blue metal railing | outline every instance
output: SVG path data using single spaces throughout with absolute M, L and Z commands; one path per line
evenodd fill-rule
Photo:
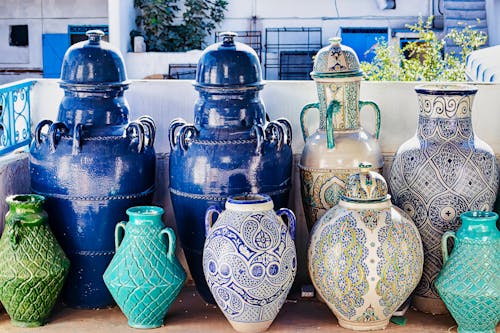
M 30 91 L 35 81 L 26 81 L 24 82 L 0 86 L 0 156 L 4 155 L 18 148 L 29 145 L 31 139 L 30 114 Z

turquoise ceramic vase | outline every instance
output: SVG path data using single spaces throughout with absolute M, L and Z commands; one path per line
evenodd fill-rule
M 116 225 L 115 234 L 116 253 L 104 274 L 104 281 L 113 297 L 127 318 L 129 326 L 136 328 L 155 328 L 163 325 L 163 320 L 170 306 L 179 293 L 186 279 L 186 273 L 175 256 L 176 240 L 174 231 L 170 228 L 164 228 L 161 218 L 164 212 L 162 208 L 153 206 L 140 206 L 129 208 L 126 212 L 129 217 L 129 222 L 121 222 Z
M 443 235 L 442 240 L 443 268 L 435 282 L 435 286 L 445 304 L 457 323 L 459 333 L 495 333 L 495 328 L 500 319 L 500 233 L 496 226 L 497 214 L 493 212 L 472 211 L 461 214 L 462 225 L 457 232 L 449 231 Z M 448 255 L 448 240 L 451 236 L 455 241 L 451 255 Z

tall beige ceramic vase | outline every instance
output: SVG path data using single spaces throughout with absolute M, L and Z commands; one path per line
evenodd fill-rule
M 378 139 L 380 124 L 380 112 L 378 106 L 372 102 L 359 101 L 360 84 L 362 77 L 357 56 L 351 48 L 340 44 L 340 38 L 333 38 L 330 45 L 320 50 L 315 58 L 314 67 L 311 77 L 315 80 L 319 102 L 306 105 L 302 110 L 300 118 L 303 136 L 305 144 L 299 165 L 300 173 L 303 205 L 309 229 L 329 209 L 338 203 L 340 196 L 344 194 L 347 177 L 358 170 L 358 163 L 365 161 L 371 163 L 374 169 L 381 172 L 383 165 L 383 159 Z M 360 126 L 360 110 L 365 106 L 369 106 L 375 113 L 376 124 L 373 133 L 369 133 Z M 320 120 L 318 130 L 312 131 L 308 126 L 308 114 L 311 110 L 318 110 Z

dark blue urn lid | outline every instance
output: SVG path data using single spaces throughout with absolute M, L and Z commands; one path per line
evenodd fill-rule
M 198 63 L 195 86 L 200 87 L 226 87 L 230 88 L 247 87 L 260 87 L 263 85 L 262 78 L 262 73 L 259 59 L 256 53 L 252 48 L 245 44 L 234 40 L 237 34 L 233 32 L 225 32 L 221 33 L 222 41 L 211 45 L 204 50 Z
M 119 50 L 110 44 L 101 40 L 104 34 L 101 30 L 91 30 L 86 33 L 88 40 L 74 44 L 66 52 L 63 61 L 61 79 L 63 85 L 68 84 L 96 85 L 100 84 L 111 85 L 128 85 L 124 62 Z

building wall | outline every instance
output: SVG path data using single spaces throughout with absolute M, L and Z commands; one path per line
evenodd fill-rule
M 384 10 L 378 9 L 376 0 L 315 0 L 311 1 L 287 0 L 251 0 L 247 1 L 237 0 L 230 0 L 224 21 L 217 31 L 225 31 L 258 30 L 262 32 L 262 44 L 265 45 L 265 28 L 294 27 L 322 27 L 322 37 L 321 44 L 326 45 L 330 37 L 338 35 L 340 27 L 387 27 L 391 29 L 405 28 L 405 24 L 413 24 L 417 22 L 419 15 L 426 17 L 432 12 L 433 0 L 418 1 L 410 0 L 397 0 L 395 9 Z M 189 54 L 184 56 L 184 61 L 178 61 L 176 56 L 167 54 L 152 55 L 150 59 L 147 55 L 131 55 L 126 53 L 131 51 L 129 36 L 130 31 L 136 28 L 133 16 L 133 0 L 109 0 L 110 41 L 121 49 L 126 61 L 129 77 L 133 79 L 140 79 L 150 74 L 163 74 L 167 72 L 169 63 L 196 63 L 198 59 L 197 54 Z M 287 43 L 302 43 L 301 36 L 297 35 L 288 38 Z M 214 34 L 207 37 L 205 41 L 207 45 L 214 42 Z M 274 72 L 267 79 L 276 79 Z M 114 13 L 121 13 L 120 18 Z M 278 56 L 271 54 L 271 58 Z
M 67 34 L 69 25 L 108 24 L 107 1 L 103 0 L 70 1 L 66 0 L 1 0 L 0 5 L 0 49 L 2 53 L 0 60 L 0 70 L 11 70 L 15 72 L 21 70 L 33 70 L 31 77 L 40 76 L 43 65 L 42 48 L 42 34 L 57 33 Z M 19 47 L 9 46 L 9 25 L 23 25 L 28 25 L 29 47 Z M 13 79 L 1 75 L 0 83 Z

